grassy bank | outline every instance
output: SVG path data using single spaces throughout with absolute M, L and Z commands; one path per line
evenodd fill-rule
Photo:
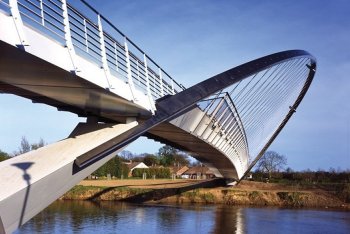
M 235 205 L 267 206 L 290 207 L 308 207 L 331 208 L 340 208 L 350 210 L 350 204 L 344 199 L 336 193 L 319 188 L 307 188 L 288 186 L 282 186 L 279 184 L 269 184 L 254 182 L 244 182 L 236 187 L 197 188 L 198 186 L 191 184 L 178 187 L 173 184 L 168 185 L 163 181 L 164 185 L 163 188 L 152 188 L 152 184 L 144 187 L 140 185 L 133 187 L 132 185 L 126 186 L 101 186 L 77 185 L 63 196 L 59 199 L 76 200 L 110 200 L 134 202 L 159 203 L 177 203 L 179 204 L 186 203 L 220 204 Z M 160 186 L 158 181 L 157 186 Z

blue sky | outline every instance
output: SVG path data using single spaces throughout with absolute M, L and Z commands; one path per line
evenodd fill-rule
M 156 1 L 107 1 L 87 0 L 91 4 L 111 21 L 178 81 L 188 87 L 212 76 L 240 64 L 271 53 L 292 49 L 305 49 L 317 57 L 318 67 L 313 84 L 296 113 L 270 148 L 288 157 L 288 166 L 298 170 L 307 169 L 350 168 L 350 76 L 350 51 L 349 47 L 350 37 L 350 2 L 345 0 L 325 1 L 217 1 L 201 0 L 194 1 L 184 0 L 172 1 L 168 0 Z M 53 108 L 38 104 L 32 104 L 29 100 L 2 94 L 0 98 L 1 113 L 0 118 L 0 149 L 7 152 L 16 150 L 20 142 L 21 136 L 26 136 L 31 142 L 38 141 L 41 137 L 48 142 L 53 142 L 66 137 L 78 122 L 83 120 L 70 113 L 60 112 Z M 154 141 L 139 140 L 128 147 L 130 151 L 138 153 L 145 152 L 156 152 L 160 145 L 149 143 Z

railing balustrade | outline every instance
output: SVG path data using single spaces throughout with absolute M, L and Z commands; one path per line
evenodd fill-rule
M 83 12 L 65 0 L 0 0 L 0 9 L 10 12 L 10 1 L 16 1 L 23 23 L 40 31 L 63 45 L 67 47 L 67 41 L 65 29 L 64 11 L 68 11 L 68 18 L 70 37 L 75 53 L 93 62 L 102 68 L 104 64 L 112 76 L 121 79 L 126 82 L 130 82 L 129 76 L 133 86 L 147 94 L 155 100 L 165 95 L 171 95 L 186 89 L 183 85 L 179 84 L 143 51 L 117 28 L 98 12 L 83 0 L 78 2 L 90 12 Z M 101 24 L 99 26 L 99 19 Z M 76 2 L 70 2 L 76 4 Z

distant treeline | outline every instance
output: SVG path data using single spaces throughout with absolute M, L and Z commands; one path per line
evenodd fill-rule
M 327 171 L 311 171 L 307 171 L 295 172 L 296 171 L 277 172 L 273 172 L 269 181 L 271 182 L 302 183 L 350 183 L 350 171 L 342 171 L 338 172 L 333 170 Z M 269 177 L 269 174 L 260 171 L 256 171 L 252 173 L 252 179 L 256 181 L 262 181 L 266 182 Z

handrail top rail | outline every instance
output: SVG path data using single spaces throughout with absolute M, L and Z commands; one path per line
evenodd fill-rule
M 181 84 L 180 84 L 174 79 L 162 68 L 149 56 L 140 48 L 128 37 L 119 29 L 113 24 L 105 17 L 94 8 L 88 3 L 84 0 L 79 0 L 84 4 L 91 10 L 98 15 L 102 19 L 110 26 L 115 30 L 123 37 L 133 46 L 140 52 L 145 55 L 147 59 L 148 59 L 156 66 L 166 75 L 178 86 L 183 89 L 185 89 L 185 87 Z M 70 5 L 70 7 L 74 8 L 74 7 Z M 88 17 L 83 16 L 86 18 Z

